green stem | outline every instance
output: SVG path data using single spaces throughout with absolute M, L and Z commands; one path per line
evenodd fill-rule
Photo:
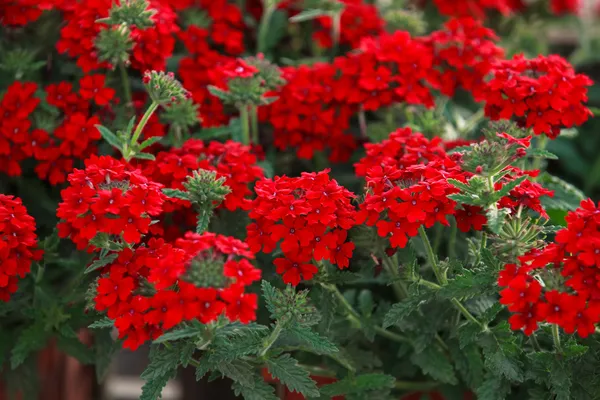
M 264 357 L 268 351 L 273 345 L 279 337 L 283 329 L 283 325 L 282 324 L 278 322 L 276 324 L 274 329 L 266 340 L 263 348 L 259 355 L 259 357 Z
M 457 228 L 457 224 L 456 220 L 452 217 L 450 224 L 451 222 L 451 230 L 450 237 L 448 241 L 448 257 L 453 259 L 456 255 L 456 245 L 457 233 L 458 229 Z
M 433 249 L 423 226 L 419 227 L 419 233 L 425 248 L 428 260 L 439 284 L 444 286 L 447 282 L 447 280 L 443 273 L 440 269 L 435 256 Z
M 552 335 L 554 343 L 554 346 L 557 351 L 557 352 L 562 353 L 562 349 L 559 331 L 559 326 L 553 323 L 552 328 Z
M 338 53 L 340 43 L 341 23 L 341 12 L 336 12 L 331 16 L 332 18 L 332 61 Z
M 250 145 L 250 132 L 249 115 L 248 106 L 244 104 L 244 105 L 240 106 L 239 108 L 241 124 L 242 124 L 242 143 L 246 145 Z
M 126 106 L 129 107 L 133 104 L 130 84 L 129 79 L 125 65 L 121 62 L 119 65 L 120 74 L 124 92 L 124 94 L 126 102 Z
M 266 6 L 261 17 L 259 25 L 257 40 L 257 53 L 263 53 L 267 50 L 266 46 L 267 38 L 271 16 L 276 9 L 272 6 Z
M 365 111 L 361 105 L 358 115 L 359 124 L 361 137 L 366 138 L 368 137 L 367 124 Z
M 438 290 L 442 288 L 441 286 L 435 283 L 425 279 L 419 279 L 416 283 L 423 286 L 427 287 L 434 290 Z
M 335 295 L 339 302 L 344 308 L 347 314 L 348 319 L 358 325 L 362 327 L 361 317 L 334 284 L 321 283 L 321 286 Z M 387 330 L 379 326 L 375 326 L 374 329 L 376 333 L 393 341 L 401 343 L 410 343 L 410 339 L 400 335 Z
M 258 113 L 257 106 L 253 105 L 252 105 L 250 109 L 251 126 L 252 134 L 252 143 L 257 145 L 260 144 L 259 128 L 258 121 Z
M 130 142 L 130 146 L 134 149 L 143 130 L 150 118 L 160 105 L 154 101 L 152 103 L 146 111 L 142 118 L 138 124 L 132 137 Z
M 530 336 L 530 340 L 533 346 L 536 351 L 541 352 L 542 350 L 542 349 L 534 333 Z
M 428 259 L 431 265 L 439 284 L 442 286 L 446 285 L 448 282 L 446 277 L 440 269 L 438 264 L 430 242 L 424 229 L 422 225 L 419 229 L 420 236 L 424 244 L 426 251 Z M 464 306 L 458 299 L 452 297 L 451 301 L 453 304 L 463 315 L 466 318 L 470 321 L 482 327 L 484 325 L 476 319 Z

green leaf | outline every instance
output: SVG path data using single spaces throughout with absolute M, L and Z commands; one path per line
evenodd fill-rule
M 454 345 L 449 346 L 451 355 L 454 362 L 455 367 L 457 371 L 470 388 L 477 388 L 483 383 L 484 365 L 480 350 L 478 346 L 474 344 L 471 344 L 466 346 L 461 347 Z
M 284 354 L 276 358 L 267 360 L 267 366 L 270 374 L 288 387 L 289 390 L 311 397 L 319 397 L 320 393 L 315 383 L 310 377 L 310 373 L 299 366 L 297 360 L 293 358 L 288 354 Z
M 493 201 L 495 202 L 506 196 L 514 189 L 527 179 L 528 179 L 528 175 L 524 175 L 522 176 L 517 178 L 503 185 L 498 191 L 494 192 L 493 196 L 492 197 Z
M 551 391 L 555 396 L 555 400 L 568 400 L 572 399 L 571 394 L 571 389 L 572 383 L 570 369 L 565 363 L 559 360 L 555 359 L 553 362 L 550 372 L 549 380 L 551 387 Z
M 163 138 L 160 136 L 153 136 L 143 141 L 139 146 L 139 150 L 142 150 L 156 143 L 161 142 L 159 141 Z
M 394 387 L 395 379 L 393 376 L 382 374 L 373 373 L 356 376 L 350 376 L 331 384 L 321 387 L 321 394 L 325 396 L 337 396 L 355 394 L 371 391 L 385 389 Z
M 468 186 L 468 184 L 455 179 L 450 178 L 446 180 L 449 183 L 462 191 L 466 194 L 477 194 L 469 184 Z
M 160 398 L 163 389 L 167 384 L 169 380 L 175 378 L 176 374 L 176 370 L 171 370 L 166 374 L 150 380 L 146 382 L 142 388 L 142 392 L 140 400 L 156 400 Z
M 212 209 L 208 209 L 210 210 L 198 210 L 197 221 L 196 229 L 196 233 L 201 234 L 207 231 L 208 227 L 209 227 L 210 221 L 212 214 Z
M 113 340 L 110 331 L 103 331 L 95 332 L 94 337 L 95 360 L 94 362 L 96 375 L 98 382 L 102 382 L 106 376 L 113 359 L 114 354 L 121 348 L 120 342 Z
M 421 298 L 417 297 L 409 297 L 401 302 L 394 304 L 384 317 L 383 327 L 386 328 L 398 324 L 408 317 L 414 312 L 418 310 L 420 305 L 425 302 Z
M 505 208 L 499 209 L 494 203 L 486 212 L 487 221 L 487 225 L 491 232 L 495 234 L 499 234 L 501 230 L 504 223 L 505 218 L 510 212 L 510 210 Z
M 255 377 L 253 384 L 251 388 L 242 385 L 238 382 L 234 382 L 232 386 L 235 395 L 238 396 L 242 395 L 245 400 L 279 400 L 279 397 L 275 395 L 273 386 L 266 383 L 262 377 Z
M 118 253 L 113 253 L 107 255 L 103 257 L 101 256 L 96 260 L 89 265 L 83 273 L 87 274 L 94 271 L 104 267 L 110 264 L 115 260 L 117 259 L 118 255 Z
M 38 320 L 32 325 L 31 325 L 20 332 L 19 336 L 11 353 L 11 368 L 14 369 L 21 365 L 31 353 L 44 348 L 50 335 L 46 330 L 45 332 L 44 321 Z
M 424 374 L 430 375 L 433 378 L 438 381 L 454 385 L 458 383 L 452 364 L 448 360 L 442 351 L 438 346 L 427 346 L 422 352 L 413 354 L 410 358 L 412 362 L 420 367 Z
M 162 191 L 166 196 L 183 200 L 190 200 L 189 193 L 178 189 L 171 189 L 165 188 L 167 189 L 162 189 Z
M 293 23 L 306 21 L 318 18 L 323 16 L 327 16 L 328 14 L 325 10 L 319 9 L 312 9 L 308 10 L 305 10 L 297 14 L 290 18 L 289 17 L 289 21 Z
M 510 386 L 502 377 L 493 374 L 489 374 L 484 381 L 475 391 L 478 400 L 502 400 L 506 399 L 511 390 Z
M 482 200 L 479 196 L 475 195 L 471 195 L 471 196 L 458 193 L 456 194 L 447 195 L 449 196 L 447 197 L 459 203 L 461 203 L 469 205 L 480 206 L 482 205 Z
M 205 330 L 204 325 L 194 325 L 196 324 L 188 326 L 167 332 L 162 335 L 157 339 L 152 342 L 157 344 L 172 341 L 176 341 L 180 339 L 197 338 L 202 335 Z
M 261 285 L 264 301 L 265 299 L 267 309 L 270 313 L 271 317 L 275 316 L 277 308 L 275 303 L 277 298 L 277 291 L 267 280 L 262 280 Z
M 255 376 L 253 367 L 249 363 L 240 360 L 236 360 L 236 361 L 220 363 L 216 365 L 216 369 L 223 375 L 226 376 L 236 382 L 239 382 L 240 385 L 249 388 L 255 388 Z
M 547 159 L 556 160 L 560 159 L 559 158 L 559 157 L 553 153 L 544 149 L 536 148 L 529 148 L 527 151 L 527 155 L 531 157 L 539 157 Z
M 169 348 L 156 346 L 153 346 L 150 353 L 150 361 L 148 365 L 141 375 L 141 378 L 147 381 L 151 381 L 170 374 L 173 371 L 177 369 L 179 365 L 187 365 L 196 347 L 194 342 L 190 341 L 183 341 L 171 344 Z
M 547 189 L 555 191 L 553 197 L 544 196 L 541 198 L 542 204 L 546 210 L 553 210 L 572 211 L 579 207 L 581 201 L 586 198 L 585 194 L 577 188 L 569 183 L 557 177 L 551 175 L 546 172 L 542 174 L 538 177 L 538 182 Z M 558 222 L 553 220 L 553 224 Z
M 450 299 L 454 298 L 463 299 L 469 299 L 495 290 L 494 285 L 496 281 L 496 277 L 494 275 L 487 273 L 481 273 L 486 271 L 472 271 L 464 269 L 461 274 L 450 280 L 447 285 L 442 287 L 437 293 L 438 296 L 443 299 Z
M 114 322 L 105 316 L 104 318 L 94 322 L 88 326 L 88 328 L 93 329 L 104 329 L 113 328 L 114 326 Z
M 318 334 L 308 327 L 294 326 L 284 331 L 284 335 L 290 337 L 306 347 L 316 354 L 325 355 L 332 354 L 338 352 L 339 350 L 336 345 L 327 338 Z
M 95 125 L 95 126 L 98 130 L 105 141 L 106 141 L 112 146 L 116 148 L 120 151 L 122 151 L 122 145 L 116 135 L 111 131 L 107 128 L 101 125 Z
M 137 152 L 139 153 L 135 153 L 134 158 L 136 159 L 140 159 L 153 161 L 156 159 L 154 155 L 149 153 L 145 153 Z

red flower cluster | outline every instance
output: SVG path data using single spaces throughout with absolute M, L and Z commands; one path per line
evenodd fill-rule
M 166 243 L 161 239 L 150 239 L 147 246 L 140 246 L 134 249 L 127 248 L 118 254 L 118 258 L 110 265 L 104 268 L 104 273 L 97 283 L 97 294 L 94 300 L 96 311 L 106 312 L 108 317 L 113 320 L 121 338 L 125 338 L 124 347 L 134 350 L 147 340 L 157 338 L 165 331 L 174 327 L 183 321 L 198 320 L 205 324 L 213 321 L 224 312 L 228 319 L 246 323 L 256 318 L 257 294 L 244 293 L 245 286 L 259 279 L 261 275 L 260 270 L 254 268 L 248 259 L 253 257 L 246 244 L 234 238 L 208 233 L 201 235 L 189 232 L 184 238 L 178 240 L 175 246 Z M 148 290 L 148 284 L 152 285 L 152 290 Z
M 506 15 L 514 11 L 522 9 L 523 5 L 521 0 L 464 0 L 460 1 L 450 0 L 432 0 L 440 13 L 445 15 L 462 17 L 463 16 L 472 16 L 480 19 L 485 18 L 486 14 L 491 11 L 496 11 Z
M 527 59 L 522 56 L 517 56 L 509 60 L 498 61 L 493 67 L 493 77 L 485 87 L 485 112 L 492 120 L 509 119 L 514 116 L 527 128 L 532 128 L 536 135 L 545 134 L 551 138 L 556 138 L 563 127 L 570 127 L 581 124 L 586 121 L 591 114 L 590 110 L 583 105 L 587 100 L 587 87 L 592 85 L 592 81 L 586 76 L 581 74 L 576 74 L 572 66 L 565 60 L 558 56 L 552 55 L 547 57 L 539 56 L 534 59 Z
M 500 302 L 506 305 L 513 314 L 509 320 L 512 328 L 516 330 L 523 328 L 527 336 L 537 329 L 539 323 L 545 322 L 559 325 L 569 334 L 576 332 L 582 337 L 586 337 L 595 331 L 595 324 L 600 322 L 600 236 L 600 211 L 591 200 L 584 200 L 576 211 L 570 212 L 566 218 L 567 226 L 556 234 L 556 243 L 550 244 L 542 250 L 521 257 L 518 264 L 507 264 L 499 277 L 498 283 L 502 288 Z M 548 277 L 547 283 L 543 286 L 532 276 L 534 273 L 544 279 Z M 560 274 L 564 280 L 564 286 L 555 286 L 559 280 L 551 275 Z
M 357 175 L 362 177 L 366 176 L 369 169 L 378 166 L 394 166 L 400 169 L 419 164 L 426 164 L 431 161 L 444 158 L 446 155 L 441 138 L 436 137 L 431 140 L 427 139 L 422 133 L 412 131 L 411 128 L 401 128 L 389 134 L 388 138 L 379 143 L 368 143 L 364 145 L 366 155 L 357 162 L 354 166 Z
M 377 36 L 383 33 L 385 22 L 379 15 L 377 7 L 362 0 L 342 0 L 343 8 L 340 19 L 339 44 L 346 45 L 353 49 L 358 47 L 362 39 L 368 37 Z M 313 37 L 321 47 L 329 48 L 333 45 L 332 40 L 333 19 L 327 15 L 316 19 L 320 27 L 313 35 Z
M 0 300 L 8 302 L 11 294 L 17 291 L 17 284 L 20 278 L 24 278 L 30 271 L 31 263 L 42 259 L 42 250 L 37 250 L 37 237 L 35 233 L 35 220 L 27 213 L 27 209 L 23 205 L 21 199 L 0 194 Z
M 424 37 L 424 41 L 431 47 L 434 55 L 434 67 L 439 74 L 435 80 L 435 85 L 444 95 L 453 96 L 457 88 L 462 88 L 470 92 L 476 101 L 483 100 L 485 82 L 484 79 L 492 69 L 493 64 L 504 56 L 503 50 L 495 44 L 499 39 L 492 30 L 483 26 L 481 22 L 468 17 L 448 21 L 442 30 L 432 32 L 429 36 Z
M 182 183 L 198 169 L 216 171 L 217 178 L 225 177 L 225 183 L 231 190 L 224 200 L 223 206 L 229 210 L 243 209 L 248 210 L 251 205 L 250 197 L 252 193 L 248 186 L 264 176 L 263 169 L 257 165 L 257 159 L 248 146 L 229 140 L 224 143 L 211 140 L 208 144 L 196 139 L 190 139 L 180 148 L 173 148 L 168 151 L 159 152 L 156 156 L 156 161 L 146 162 L 142 165 L 144 175 L 168 188 L 183 189 Z M 165 205 L 166 212 L 190 206 L 188 202 L 176 199 L 170 199 Z
M 24 0 L 0 0 L 0 25 L 15 26 L 23 26 L 38 19 L 44 11 L 52 9 L 56 1 Z
M 367 171 L 366 180 L 366 197 L 360 207 L 358 222 L 366 221 L 367 226 L 377 226 L 378 235 L 382 237 L 389 237 L 391 248 L 404 248 L 408 242 L 408 238 L 416 236 L 421 225 L 430 228 L 437 222 L 448 226 L 447 216 L 455 214 L 456 202 L 448 198 L 449 194 L 459 191 L 447 182 L 448 178 L 464 180 L 463 174 L 455 162 L 448 157 L 430 162 L 426 165 L 414 165 L 401 169 L 394 165 L 375 166 Z
M 95 69 L 111 67 L 105 62 L 99 62 L 95 45 L 98 34 L 104 29 L 114 29 L 104 24 L 96 23 L 98 19 L 108 17 L 110 8 L 113 4 L 113 0 L 91 0 L 83 2 L 73 2 L 68 9 L 64 9 L 64 18 L 67 24 L 60 30 L 61 37 L 57 44 L 57 50 L 61 53 L 77 59 L 77 65 L 86 73 Z M 175 41 L 173 34 L 178 31 L 178 27 L 175 23 L 176 15 L 164 0 L 150 0 L 151 9 L 158 10 L 153 17 L 154 26 L 143 30 L 134 27 L 131 32 L 131 38 L 135 43 L 131 59 L 132 66 L 140 71 L 153 70 L 161 70 L 165 68 L 166 60 L 173 52 Z
M 72 83 L 64 82 L 47 85 L 45 103 L 59 110 L 55 121 L 57 125 L 52 134 L 42 129 L 32 129 L 32 114 L 36 111 L 40 101 L 35 95 L 38 86 L 33 83 L 16 81 L 8 89 L 0 103 L 0 121 L 2 125 L 0 129 L 0 171 L 13 176 L 21 175 L 21 163 L 28 158 L 33 158 L 38 162 L 34 170 L 40 179 L 48 180 L 53 185 L 65 182 L 67 174 L 71 172 L 75 161 L 85 159 L 96 151 L 95 143 L 102 138 L 95 126 L 100 120 L 97 114 L 92 114 L 91 110 L 94 104 L 104 110 L 114 98 L 115 93 L 113 89 L 105 87 L 105 76 L 100 74 L 84 76 L 79 82 L 79 92 L 74 91 Z
M 347 232 L 355 223 L 356 212 L 350 201 L 355 196 L 328 176 L 329 169 L 316 173 L 304 173 L 298 178 L 280 177 L 258 181 L 255 188 L 257 197 L 254 201 L 249 216 L 256 221 L 249 225 L 247 241 L 252 251 L 257 252 L 261 250 L 266 253 L 273 252 L 278 242 L 285 258 L 277 258 L 274 262 L 277 272 L 283 275 L 283 282 L 296 285 L 303 279 L 308 281 L 319 271 L 312 261 L 328 260 L 340 268 L 347 268 L 355 245 L 351 242 L 347 242 Z
M 549 217 L 542 205 L 540 199 L 543 196 L 554 197 L 554 192 L 545 188 L 536 182 L 526 179 L 499 201 L 498 208 L 509 208 L 513 213 L 518 211 L 519 207 L 527 208 L 538 213 L 545 218 Z M 495 190 L 500 190 L 504 185 L 521 176 L 526 175 L 534 178 L 538 175 L 539 171 L 522 171 L 514 167 L 510 172 L 503 177 L 503 179 L 495 184 Z
M 37 237 L 35 233 L 36 228 L 34 219 L 30 216 L 19 198 L 0 194 L 0 300 L 7 302 L 11 294 L 17 291 L 18 279 L 23 277 L 30 272 L 31 262 L 42 259 L 42 250 L 37 250 Z
M 69 186 L 61 192 L 62 202 L 58 205 L 57 216 L 62 220 L 58 225 L 60 238 L 69 237 L 76 244 L 78 249 L 88 249 L 92 251 L 97 248 L 90 244 L 90 240 L 103 233 L 108 237 L 121 239 L 126 243 L 140 243 L 142 235 L 147 234 L 153 217 L 160 214 L 165 197 L 161 191 L 162 185 L 149 180 L 138 170 L 131 170 L 122 162 L 107 156 L 91 156 L 85 163 L 85 170 L 76 169 L 68 176 Z

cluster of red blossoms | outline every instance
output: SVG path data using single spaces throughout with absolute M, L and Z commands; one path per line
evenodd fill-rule
M 174 245 L 166 243 L 161 239 L 150 239 L 147 245 L 121 251 L 115 261 L 104 269 L 97 283 L 97 294 L 94 300 L 96 310 L 107 314 L 115 323 L 120 338 L 124 338 L 124 347 L 134 350 L 149 339 L 155 339 L 183 321 L 197 320 L 205 324 L 212 322 L 224 313 L 229 320 L 246 323 L 256 318 L 257 300 L 256 294 L 245 293 L 246 286 L 260 279 L 261 271 L 253 267 L 249 260 L 254 257 L 246 244 L 234 238 L 208 233 L 201 235 L 189 232 Z
M 506 15 L 516 12 L 525 11 L 527 8 L 527 1 L 521 0 L 464 0 L 460 1 L 450 0 L 433 0 L 440 13 L 449 16 L 473 16 L 479 18 L 485 18 L 487 13 L 496 12 Z M 549 8 L 555 14 L 572 14 L 577 13 L 580 7 L 581 0 L 549 0 Z
M 99 19 L 108 17 L 109 11 L 113 5 L 113 0 L 92 0 L 83 2 L 65 2 L 66 7 L 60 7 L 66 23 L 60 32 L 61 36 L 57 44 L 57 51 L 77 59 L 77 65 L 86 73 L 96 69 L 111 67 L 108 62 L 99 61 L 96 45 L 96 41 L 100 32 L 106 29 L 115 29 L 104 24 L 95 22 Z M 134 44 L 130 61 L 132 67 L 142 72 L 148 70 L 161 70 L 165 68 L 167 58 L 171 56 L 175 45 L 174 35 L 179 29 L 175 22 L 177 17 L 167 1 L 151 0 L 150 4 L 151 8 L 157 11 L 153 17 L 154 26 L 144 29 L 133 28 L 129 35 Z
M 96 143 L 101 137 L 95 126 L 100 122 L 99 116 L 105 114 L 115 94 L 114 89 L 105 87 L 105 76 L 100 74 L 85 76 L 79 80 L 79 88 L 76 92 L 71 83 L 63 82 L 48 85 L 45 90 L 46 95 L 45 102 L 58 110 L 58 115 L 52 117 L 55 126 L 51 134 L 46 130 L 38 128 L 32 129 L 32 117 L 41 101 L 35 95 L 38 87 L 35 83 L 15 81 L 8 89 L 0 103 L 0 171 L 12 176 L 22 175 L 21 163 L 28 158 L 34 158 L 37 162 L 35 171 L 39 178 L 47 180 L 54 185 L 64 182 L 67 174 L 72 171 L 75 161 L 84 159 L 96 152 Z M 92 114 L 93 107 L 100 109 L 98 113 Z
M 212 141 L 207 144 L 197 139 L 190 139 L 180 148 L 173 148 L 167 151 L 158 152 L 154 161 L 143 163 L 142 168 L 143 174 L 154 181 L 163 184 L 166 188 L 183 189 L 183 183 L 194 171 L 201 169 L 215 171 L 217 178 L 225 177 L 225 183 L 231 190 L 222 203 L 222 207 L 232 211 L 237 209 L 248 210 L 251 205 L 251 198 L 252 192 L 248 186 L 265 175 L 263 169 L 257 165 L 257 158 L 251 151 L 250 147 L 230 140 L 223 142 Z M 169 212 L 190 206 L 189 202 L 176 199 L 170 199 L 165 205 L 165 211 Z
M 17 291 L 18 280 L 30 272 L 31 262 L 42 259 L 42 251 L 37 248 L 37 237 L 35 233 L 36 228 L 34 219 L 30 216 L 19 198 L 0 194 L 0 300 L 7 302 L 11 294 Z
M 110 238 L 130 244 L 139 243 L 143 235 L 149 232 L 153 216 L 159 215 L 162 211 L 162 206 L 166 196 L 161 191 L 162 185 L 149 180 L 138 170 L 133 170 L 124 163 L 107 156 L 98 157 L 93 155 L 85 161 L 85 170 L 76 169 L 68 176 L 69 186 L 61 192 L 62 201 L 57 210 L 57 216 L 62 220 L 58 225 L 60 238 L 68 237 L 76 244 L 78 249 L 98 250 L 96 246 L 89 242 L 98 235 L 105 235 L 104 242 Z
M 592 113 L 584 104 L 587 100 L 587 87 L 593 83 L 586 75 L 576 74 L 573 68 L 567 61 L 560 57 L 551 55 L 547 57 L 541 56 L 530 60 L 518 55 L 509 60 L 498 61 L 493 67 L 493 77 L 485 87 L 485 112 L 492 120 L 516 118 L 527 128 L 532 128 L 536 135 L 545 134 L 551 138 L 556 138 L 559 134 L 562 127 L 571 127 L 582 124 Z
M 568 226 L 557 233 L 555 241 L 543 249 L 521 257 L 518 264 L 507 264 L 500 275 L 498 285 L 505 288 L 501 292 L 501 303 L 506 305 L 513 314 L 509 320 L 513 330 L 524 329 L 525 334 L 530 335 L 538 328 L 538 324 L 545 322 L 558 325 L 569 334 L 576 332 L 582 337 L 586 337 L 595 331 L 595 324 L 600 321 L 600 211 L 591 200 L 584 200 L 576 211 L 570 212 L 566 218 Z M 545 283 L 543 286 L 538 279 Z
M 254 201 L 249 216 L 256 221 L 247 227 L 248 234 L 247 242 L 253 252 L 263 251 L 270 254 L 281 240 L 280 247 L 284 257 L 275 259 L 276 272 L 282 274 L 285 283 L 296 285 L 303 279 L 308 281 L 319 271 L 313 261 L 327 260 L 341 269 L 347 268 L 355 246 L 352 242 L 346 241 L 348 230 L 355 225 L 356 212 L 351 203 L 354 195 L 329 177 L 329 169 L 316 173 L 303 173 L 299 178 L 279 177 L 258 181 L 255 188 L 257 196 Z

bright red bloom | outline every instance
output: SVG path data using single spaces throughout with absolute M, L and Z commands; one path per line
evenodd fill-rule
M 32 262 L 42 259 L 42 251 L 37 249 L 37 237 L 35 233 L 36 228 L 34 219 L 30 216 L 19 198 L 0 194 L 0 301 L 8 301 L 12 293 L 16 292 L 18 279 L 26 276 L 30 271 Z
M 93 75 L 88 75 L 79 80 L 80 89 L 79 92 L 82 98 L 86 100 L 93 100 L 97 105 L 102 106 L 107 105 L 115 96 L 115 89 L 105 87 L 105 76 L 101 74 L 97 74 Z

